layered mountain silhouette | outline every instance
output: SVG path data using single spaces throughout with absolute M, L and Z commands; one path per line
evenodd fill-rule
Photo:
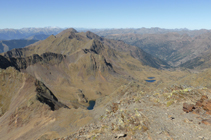
M 47 28 L 30 28 L 14 29 L 0 29 L 0 40 L 4 40 L 21 39 L 26 39 L 32 36 L 36 35 L 40 36 L 41 35 L 48 35 L 48 36 L 53 34 L 57 34 L 63 30 L 65 29 L 59 28 L 45 27 Z
M 187 34 L 192 37 L 197 36 L 203 34 L 210 33 L 211 31 L 211 30 L 204 29 L 196 30 L 190 30 L 186 28 L 174 29 L 168 29 L 156 27 L 148 28 L 143 27 L 141 28 L 131 28 L 111 29 L 90 29 L 90 31 L 92 31 L 97 34 L 101 36 L 107 36 L 117 34 L 137 34 L 141 35 L 148 34 L 162 34 L 173 33 L 177 33 L 181 35 L 183 34 Z

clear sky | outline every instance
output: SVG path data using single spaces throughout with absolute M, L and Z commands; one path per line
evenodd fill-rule
M 7 28 L 13 28 L 17 29 L 27 27 L 46 27 L 51 26 L 81 28 L 138 28 L 147 27 L 145 28 L 157 27 L 171 29 L 177 28 L 200 29 L 211 29 L 211 0 L 0 0 L 0 29 Z

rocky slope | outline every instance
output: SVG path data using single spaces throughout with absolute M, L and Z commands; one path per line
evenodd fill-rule
M 151 102 L 147 97 L 155 97 L 154 92 L 156 92 L 157 88 L 161 89 L 176 82 L 185 83 L 193 75 L 188 71 L 184 71 L 160 70 L 152 67 L 162 68 L 166 66 L 157 59 L 151 56 L 134 46 L 127 45 L 122 41 L 111 40 L 102 38 L 90 32 L 83 33 L 78 33 L 73 28 L 62 32 L 56 36 L 51 36 L 45 40 L 36 43 L 25 48 L 12 50 L 0 55 L 0 73 L 0 111 L 1 115 L 0 120 L 0 139 L 4 140 L 13 139 L 21 140 L 24 139 L 53 139 L 67 136 L 70 138 L 81 138 L 81 139 L 97 137 L 100 132 L 97 131 L 95 136 L 95 129 L 102 128 L 102 133 L 107 134 L 107 132 L 113 133 L 107 137 L 104 135 L 98 137 L 101 138 L 130 137 L 134 134 L 144 138 L 148 136 L 150 124 L 145 114 L 153 106 L 155 99 Z M 170 98 L 167 101 L 165 97 L 172 94 L 159 91 L 161 95 L 167 95 L 159 97 L 160 101 L 158 105 L 165 105 L 173 102 Z M 97 124 L 92 128 L 93 132 L 86 132 L 82 129 L 78 135 L 79 128 L 96 122 Z M 148 109 L 143 114 L 138 114 L 134 108 L 141 109 L 148 105 Z M 96 102 L 93 110 L 87 109 L 91 100 Z M 145 82 L 150 77 L 155 77 L 155 81 L 152 83 Z M 155 107 L 153 111 L 157 110 L 157 112 L 165 113 L 166 109 L 160 109 Z M 131 126 L 127 129 L 125 126 L 121 127 L 123 121 L 127 125 Z M 154 125 L 152 130 L 157 129 L 160 123 Z M 122 114 L 124 119 L 118 118 Z M 116 136 L 115 131 L 121 134 Z M 102 115 L 102 121 L 98 122 Z M 176 97 L 175 98 L 181 94 L 177 94 Z M 82 135 L 83 132 L 86 136 Z M 188 84 L 193 85 L 193 83 Z
M 177 86 L 171 86 L 167 88 L 163 89 L 156 90 L 151 92 L 147 92 L 141 89 L 138 83 L 131 82 L 127 85 L 122 86 L 113 93 L 112 97 L 116 97 L 105 105 L 106 108 L 101 113 L 98 113 L 100 109 L 96 107 L 95 111 L 93 111 L 93 114 L 96 115 L 95 120 L 91 123 L 82 127 L 76 132 L 68 136 L 60 138 L 66 140 L 79 139 L 77 140 L 99 139 L 109 139 L 113 140 L 118 139 L 123 139 L 127 140 L 132 139 L 136 140 L 141 139 L 188 139 L 209 139 L 211 135 L 210 130 L 210 123 L 211 125 L 209 110 L 210 102 L 207 98 L 211 96 L 211 93 L 209 89 L 203 88 L 186 87 L 181 85 Z M 198 105 L 198 111 L 194 112 L 191 108 L 186 105 L 188 103 L 193 103 Z M 199 105 L 202 101 L 203 108 Z M 46 134 L 43 138 L 49 138 Z M 187 113 L 187 108 L 189 110 Z M 206 97 L 206 99 L 202 98 Z
M 184 63 L 179 66 L 182 67 L 191 69 L 200 70 L 207 68 L 210 68 L 211 64 L 210 57 L 211 59 L 211 54 L 207 52 L 207 53 L 201 56 L 199 56 Z
M 55 113 L 50 110 L 55 110 L 61 108 L 68 109 L 69 107 L 58 101 L 57 97 L 41 82 L 37 80 L 31 76 L 25 73 L 20 72 L 12 67 L 9 67 L 5 69 L 0 69 L 0 75 L 1 77 L 0 82 L 1 86 L 0 91 L 1 89 L 0 100 L 1 104 L 0 105 L 0 129 L 1 127 L 0 135 L 0 139 L 10 140 L 15 139 L 35 139 L 47 131 L 50 126 L 55 122 Z

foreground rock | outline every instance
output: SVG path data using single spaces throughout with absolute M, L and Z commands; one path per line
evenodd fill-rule
M 184 110 L 187 114 L 188 113 L 192 111 L 194 110 L 192 109 L 195 109 L 193 104 L 189 104 L 185 103 L 183 105 L 183 112 Z
M 183 106 L 183 111 L 185 111 L 187 113 L 200 109 L 202 109 L 208 112 L 211 111 L 211 100 L 209 99 L 208 98 L 206 95 L 202 95 L 200 100 L 197 101 L 195 105 L 191 104 L 184 103 Z
M 206 125 L 211 125 L 211 117 L 210 119 L 211 115 L 210 117 L 211 113 L 211 99 L 208 99 L 208 96 L 204 95 L 202 95 L 200 100 L 197 101 L 195 105 L 191 104 L 184 103 L 183 106 L 183 111 L 187 112 L 185 113 L 193 112 L 195 114 L 203 116 L 201 117 L 205 117 L 204 113 L 205 114 L 208 115 L 209 118 L 207 119 L 202 119 L 202 121 L 201 122 Z

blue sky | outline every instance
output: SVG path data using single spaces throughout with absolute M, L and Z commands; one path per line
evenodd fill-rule
M 157 27 L 171 29 L 177 28 L 200 29 L 211 29 L 211 0 L 0 0 L 0 6 L 1 4 L 0 13 L 0 29 L 7 28 L 15 28 L 17 29 L 27 27 L 45 27 L 50 26 L 82 28 L 138 28 L 147 27 L 145 28 Z

